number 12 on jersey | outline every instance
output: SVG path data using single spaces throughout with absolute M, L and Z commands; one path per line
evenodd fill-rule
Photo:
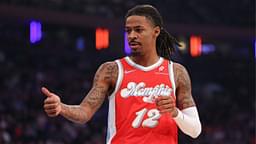
M 136 118 L 133 120 L 132 125 L 133 128 L 138 128 L 139 126 L 153 128 L 158 125 L 158 120 L 161 116 L 160 112 L 157 109 L 153 109 L 149 110 L 145 108 L 143 108 L 143 109 L 137 112 L 136 113 Z M 144 121 L 143 118 L 147 112 L 147 117 Z

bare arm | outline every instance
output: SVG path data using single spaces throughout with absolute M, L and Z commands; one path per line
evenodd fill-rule
M 174 63 L 174 73 L 176 88 L 176 100 L 172 97 L 167 97 L 159 96 L 157 99 L 157 107 L 160 111 L 160 113 L 170 112 L 168 113 L 170 113 L 172 117 L 176 117 L 178 114 L 178 110 L 182 110 L 190 107 L 194 107 L 195 105 L 191 92 L 191 84 L 189 76 L 185 68 L 181 65 L 177 63 Z
M 160 96 L 156 99 L 156 104 L 157 108 L 160 112 L 161 113 L 169 113 L 173 118 L 178 126 L 181 130 L 181 131 L 190 136 L 194 138 L 198 137 L 201 132 L 201 124 L 199 118 L 199 117 L 196 106 L 191 93 L 191 82 L 188 73 L 185 68 L 181 65 L 176 63 L 174 63 L 174 72 L 176 88 L 176 99 L 171 96 L 168 97 Z
M 196 106 L 192 96 L 191 89 L 191 81 L 190 79 L 187 71 L 182 65 L 175 63 L 174 65 L 174 69 L 175 79 L 177 87 L 176 92 L 177 105 L 178 109 L 176 109 L 177 113 L 177 115 L 174 119 L 181 130 L 182 131 L 186 134 L 194 138 L 198 137 L 200 135 L 201 131 L 201 124 Z
M 177 107 L 181 110 L 190 107 L 195 106 L 195 103 L 192 96 L 191 87 L 191 81 L 188 73 L 186 69 L 181 65 L 177 63 L 174 63 L 174 71 L 176 87 L 176 93 L 177 103 Z
M 117 64 L 114 62 L 109 62 L 102 64 L 98 70 L 97 71 L 94 78 L 93 85 L 91 89 L 87 95 L 80 104 L 81 105 L 67 105 L 63 103 L 61 103 L 59 97 L 51 92 L 47 93 L 48 89 L 44 90 L 42 89 L 43 93 L 48 96 L 46 100 L 45 99 L 45 104 L 44 106 L 45 110 L 49 116 L 56 116 L 59 114 L 72 121 L 78 123 L 84 123 L 90 120 L 93 115 L 97 111 L 104 101 L 107 95 L 113 91 L 117 77 L 118 71 Z M 54 104 L 56 105 L 55 109 L 52 108 Z M 54 103 L 53 104 L 54 98 L 57 98 Z M 52 107 L 49 106 L 52 105 Z

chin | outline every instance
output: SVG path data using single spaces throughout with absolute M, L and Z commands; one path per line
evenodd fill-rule
M 131 54 L 129 55 L 134 56 L 141 56 L 141 53 L 136 51 L 131 51 Z

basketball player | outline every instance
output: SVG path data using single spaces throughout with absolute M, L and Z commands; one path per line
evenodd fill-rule
M 128 11 L 125 21 L 125 27 L 128 37 L 129 45 L 131 48 L 131 55 L 115 61 L 105 63 L 100 66 L 95 75 L 92 88 L 82 102 L 78 105 L 67 105 L 61 102 L 59 96 L 51 92 L 47 89 L 43 87 L 42 92 L 47 96 L 44 102 L 44 109 L 48 116 L 53 117 L 60 115 L 74 122 L 83 124 L 89 121 L 102 104 L 106 97 L 109 99 L 108 127 L 106 144 L 178 144 L 178 128 L 186 134 L 194 138 L 198 137 L 201 132 L 201 125 L 196 106 L 191 93 L 191 84 L 189 76 L 185 68 L 181 65 L 170 60 L 170 56 L 174 51 L 174 46 L 179 43 L 165 30 L 161 16 L 155 8 L 149 5 L 138 5 Z

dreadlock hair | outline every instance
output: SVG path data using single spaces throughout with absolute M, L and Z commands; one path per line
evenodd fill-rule
M 156 44 L 157 54 L 160 56 L 165 58 L 169 60 L 171 59 L 171 55 L 175 52 L 175 48 L 176 46 L 180 46 L 179 42 L 163 28 L 163 22 L 162 17 L 156 8 L 150 5 L 138 5 L 128 10 L 128 11 L 125 17 L 126 20 L 129 16 L 137 15 L 138 16 L 144 16 L 150 20 L 153 24 L 155 26 L 159 26 L 160 28 L 160 33 L 158 37 L 157 36 Z

